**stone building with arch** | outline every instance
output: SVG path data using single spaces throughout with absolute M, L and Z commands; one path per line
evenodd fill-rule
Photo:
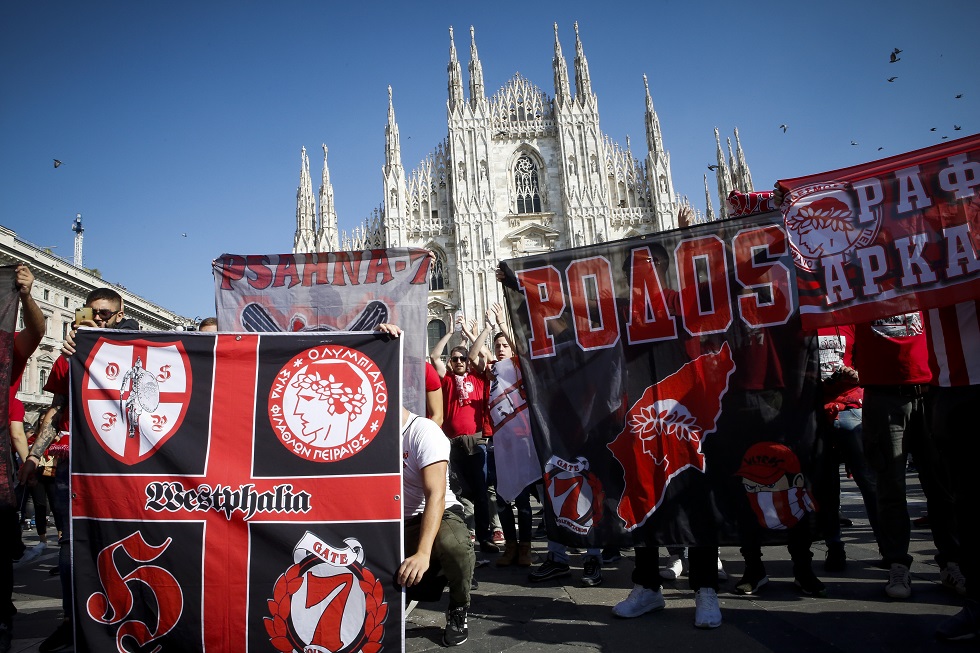
M 674 192 L 669 153 L 664 146 L 660 124 L 644 74 L 646 154 L 641 161 L 633 152 L 628 138 L 623 148 L 600 130 L 598 100 L 592 89 L 589 68 L 576 22 L 573 66 L 570 73 L 555 24 L 553 97 L 517 72 L 495 95 L 487 96 L 474 30 L 471 26 L 467 86 L 450 27 L 448 76 L 447 137 L 409 174 L 403 166 L 393 96 L 389 86 L 382 204 L 350 234 L 339 231 L 325 145 L 319 197 L 314 196 L 306 148 L 302 152 L 294 252 L 353 250 L 400 246 L 423 247 L 435 252 L 428 304 L 428 330 L 430 346 L 451 328 L 457 312 L 480 322 L 487 308 L 503 297 L 494 273 L 498 260 L 619 239 L 664 230 L 715 217 L 705 176 L 706 211 L 698 211 Z M 751 190 L 751 180 L 736 130 L 737 154 L 729 141 L 727 162 L 716 130 L 719 216 L 724 217 L 724 199 L 732 189 Z

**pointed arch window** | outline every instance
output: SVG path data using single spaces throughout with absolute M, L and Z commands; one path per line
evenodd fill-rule
M 530 213 L 540 213 L 542 209 L 539 188 L 537 167 L 528 155 L 522 155 L 517 161 L 515 167 L 515 193 L 517 202 L 516 209 L 517 214 Z
M 445 289 L 445 271 L 444 260 L 441 254 L 437 252 L 435 261 L 432 264 L 430 270 L 430 291 L 437 291 Z

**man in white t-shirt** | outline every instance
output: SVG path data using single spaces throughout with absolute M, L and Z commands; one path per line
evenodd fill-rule
M 417 585 L 430 566 L 430 560 L 434 558 L 440 565 L 449 585 L 450 599 L 443 644 L 456 647 L 466 641 L 468 635 L 467 618 L 475 557 L 463 516 L 462 506 L 450 489 L 448 481 L 449 441 L 438 425 L 429 419 L 415 415 L 403 407 L 402 412 L 403 433 L 403 506 L 405 522 L 405 551 L 407 556 L 400 566 L 397 575 L 397 582 L 406 587 Z

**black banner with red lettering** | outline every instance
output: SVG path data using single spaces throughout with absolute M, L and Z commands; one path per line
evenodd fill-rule
M 803 324 L 809 328 L 840 324 L 854 324 L 980 298 L 980 134 L 936 146 L 849 168 L 777 182 L 787 191 L 781 206 L 796 262 Z
M 159 333 L 81 330 L 72 359 L 71 424 L 73 571 L 77 650 L 282 651 L 373 651 L 402 649 L 402 596 L 393 579 L 401 560 L 400 341 L 364 334 L 251 334 Z
M 783 542 L 790 527 L 813 527 L 818 450 L 815 416 L 818 363 L 814 334 L 802 332 L 795 297 L 794 267 L 780 214 L 770 213 L 504 262 L 505 285 L 545 484 L 549 538 L 569 544 L 594 546 L 633 542 L 696 545 Z

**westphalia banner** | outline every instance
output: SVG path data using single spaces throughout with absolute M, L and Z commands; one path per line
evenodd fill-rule
M 779 212 L 767 213 L 620 241 L 504 261 L 505 285 L 546 492 L 546 512 L 550 539 L 579 546 L 635 542 L 696 545 L 784 542 L 789 529 L 813 527 L 817 457 L 815 414 L 818 366 L 814 335 L 802 331 L 795 296 L 794 262 Z
M 777 182 L 787 190 L 781 206 L 797 270 L 803 326 L 811 328 L 836 324 L 862 323 L 881 318 L 948 305 L 980 297 L 980 261 L 977 254 L 980 243 L 980 134 L 854 167 Z
M 366 334 L 187 334 L 82 330 L 71 365 L 74 604 L 77 648 L 82 651 L 367 651 L 402 650 L 401 593 L 392 580 L 401 560 L 401 456 L 399 440 L 400 342 Z
M 224 254 L 213 262 L 219 331 L 276 332 L 336 331 L 371 331 L 380 323 L 396 323 L 404 330 L 406 363 L 403 389 L 405 406 L 417 414 L 424 414 L 424 362 L 426 354 L 426 313 L 430 258 L 425 249 L 393 248 L 367 251 L 268 255 L 242 255 Z

